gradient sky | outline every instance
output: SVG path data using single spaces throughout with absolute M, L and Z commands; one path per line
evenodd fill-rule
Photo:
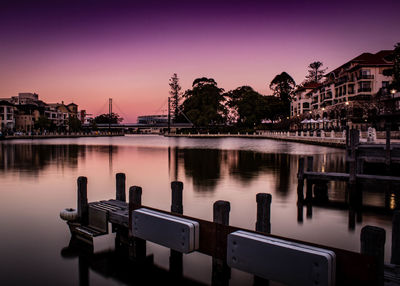
M 316 60 L 322 61 L 325 67 L 333 69 L 363 52 L 376 52 L 382 49 L 392 49 L 395 43 L 400 41 L 400 0 L 362 1 L 283 1 L 217 1 L 172 0 L 164 1 L 91 0 L 87 1 L 67 0 L 0 0 L 0 98 L 14 96 L 21 92 L 36 92 L 44 102 L 76 102 L 80 108 L 96 115 L 107 111 L 108 97 L 113 98 L 115 111 L 124 117 L 126 122 L 136 122 L 137 115 L 160 113 L 161 106 L 165 105 L 169 92 L 168 80 L 175 71 L 179 75 L 183 90 L 188 89 L 195 78 L 204 76 L 214 78 L 223 89 L 228 90 L 244 85 L 249 85 L 262 94 L 272 94 L 268 87 L 270 82 L 276 74 L 286 70 L 299 84 L 303 81 L 309 63 Z

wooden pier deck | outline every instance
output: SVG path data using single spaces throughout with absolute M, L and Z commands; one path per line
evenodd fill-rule
M 162 213 L 195 221 L 199 224 L 200 237 L 199 248 L 195 251 L 211 256 L 213 260 L 213 278 L 212 285 L 218 285 L 225 284 L 230 279 L 229 268 L 226 263 L 227 253 L 228 235 L 239 230 L 309 246 L 333 251 L 336 256 L 336 285 L 383 285 L 383 260 L 384 230 L 376 227 L 365 226 L 361 235 L 362 246 L 362 254 L 322 245 L 315 244 L 277 236 L 271 234 L 270 214 L 271 194 L 258 194 L 256 198 L 257 206 L 257 214 L 256 229 L 252 230 L 240 228 L 229 225 L 230 204 L 226 201 L 218 201 L 214 203 L 213 222 L 183 215 L 183 207 L 182 198 L 183 184 L 179 182 L 171 182 L 172 191 L 171 212 L 152 208 L 141 204 L 142 188 L 135 186 L 129 188 L 129 201 L 126 203 L 125 188 L 125 174 L 117 174 L 116 180 L 117 182 L 116 199 L 105 200 L 89 203 L 87 197 L 87 179 L 83 177 L 78 178 L 78 218 L 68 223 L 73 238 L 79 239 L 89 245 L 93 244 L 93 238 L 110 232 L 116 232 L 116 247 L 124 249 L 129 257 L 136 262 L 146 258 L 146 241 L 132 235 L 132 215 L 134 210 L 144 208 Z M 170 264 L 170 271 L 178 272 L 182 277 L 182 254 L 171 249 Z M 110 222 L 113 229 L 107 229 Z M 255 281 L 259 281 L 261 278 L 255 276 Z

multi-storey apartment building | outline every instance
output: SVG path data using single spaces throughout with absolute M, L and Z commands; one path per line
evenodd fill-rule
M 74 102 L 67 105 L 63 103 L 48 104 L 40 100 L 38 94 L 25 92 L 27 93 L 19 93 L 18 96 L 13 96 L 9 98 L 0 98 L 0 110 L 1 130 L 9 129 L 7 130 L 27 131 L 25 132 L 33 131 L 35 122 L 42 116 L 43 116 L 50 120 L 55 127 L 63 128 L 67 127 L 67 122 L 70 117 L 77 117 L 78 113 L 78 107 Z
M 326 75 L 325 81 L 311 89 L 307 85 L 300 87 L 295 91 L 291 106 L 291 116 L 308 115 L 317 119 L 324 118 L 328 120 L 330 127 L 342 127 L 347 125 L 352 126 L 359 127 L 368 123 L 379 111 L 379 96 L 389 92 L 387 89 L 392 80 L 392 76 L 387 72 L 393 65 L 393 51 L 389 50 L 384 50 L 374 54 L 368 53 L 364 53 L 335 69 Z
M 7 101 L 1 99 L 0 104 L 0 131 L 4 132 L 4 131 L 13 129 L 15 125 L 14 112 L 15 108 L 13 104 Z

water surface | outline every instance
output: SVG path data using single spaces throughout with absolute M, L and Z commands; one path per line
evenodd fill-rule
M 359 239 L 361 227 L 368 224 L 380 226 L 386 229 L 386 262 L 390 259 L 391 216 L 370 211 L 359 214 L 355 222 L 350 218 L 348 209 L 329 207 L 301 207 L 303 214 L 299 217 L 297 202 L 297 163 L 301 156 L 314 156 L 314 170 L 329 172 L 343 172 L 345 168 L 344 151 L 339 149 L 262 139 L 226 138 L 214 139 L 170 138 L 148 135 L 123 137 L 26 140 L 4 141 L 0 143 L 0 216 L 1 235 L 0 254 L 0 285 L 28 284 L 33 285 L 75 285 L 79 283 L 78 258 L 66 258 L 61 251 L 69 244 L 70 234 L 66 224 L 59 219 L 59 211 L 64 207 L 76 207 L 76 178 L 85 175 L 88 179 L 88 193 L 89 201 L 115 198 L 115 174 L 122 171 L 127 177 L 127 186 L 137 185 L 143 187 L 142 204 L 165 210 L 170 210 L 170 182 L 176 180 L 184 182 L 184 214 L 204 219 L 211 220 L 213 203 L 218 200 L 226 200 L 231 202 L 230 224 L 254 230 L 256 215 L 256 194 L 262 192 L 272 193 L 271 220 L 272 233 L 278 235 L 359 252 L 360 246 Z M 211 281 L 211 258 L 201 254 L 184 255 L 184 275 L 209 285 Z M 365 204 L 381 207 L 394 207 L 394 196 L 388 197 L 377 191 L 371 190 L 362 197 Z M 91 267 L 88 280 L 93 285 L 119 285 L 123 283 L 112 275 Z M 162 269 L 168 269 L 169 249 L 148 243 L 148 254 L 154 253 L 154 263 Z M 330 183 L 328 196 L 330 201 L 345 201 L 344 183 Z M 252 284 L 252 277 L 238 271 L 232 271 L 231 285 Z

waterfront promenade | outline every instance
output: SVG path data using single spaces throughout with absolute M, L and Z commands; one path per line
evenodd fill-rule
M 111 132 L 97 132 L 89 133 L 78 132 L 74 133 L 50 133 L 38 135 L 8 135 L 1 139 L 2 140 L 6 140 L 27 139 L 45 139 L 64 138 L 69 138 L 90 137 L 109 137 L 120 136 L 124 136 L 124 134 L 123 133 Z
M 316 132 L 301 132 L 300 135 L 293 132 L 277 132 L 257 131 L 253 134 L 245 133 L 227 133 L 223 134 L 221 133 L 215 134 L 205 133 L 207 134 L 199 133 L 177 134 L 165 134 L 166 137 L 177 137 L 200 138 L 225 138 L 227 137 L 265 139 L 270 139 L 293 142 L 339 148 L 346 148 L 346 136 L 344 132 L 328 132 L 317 135 Z M 375 134 L 372 140 L 373 142 L 368 141 L 368 132 L 360 132 L 360 143 L 385 144 L 385 138 L 383 134 Z M 393 137 L 397 138 L 398 132 L 392 132 L 392 136 L 391 143 L 400 143 L 400 139 L 393 139 Z

